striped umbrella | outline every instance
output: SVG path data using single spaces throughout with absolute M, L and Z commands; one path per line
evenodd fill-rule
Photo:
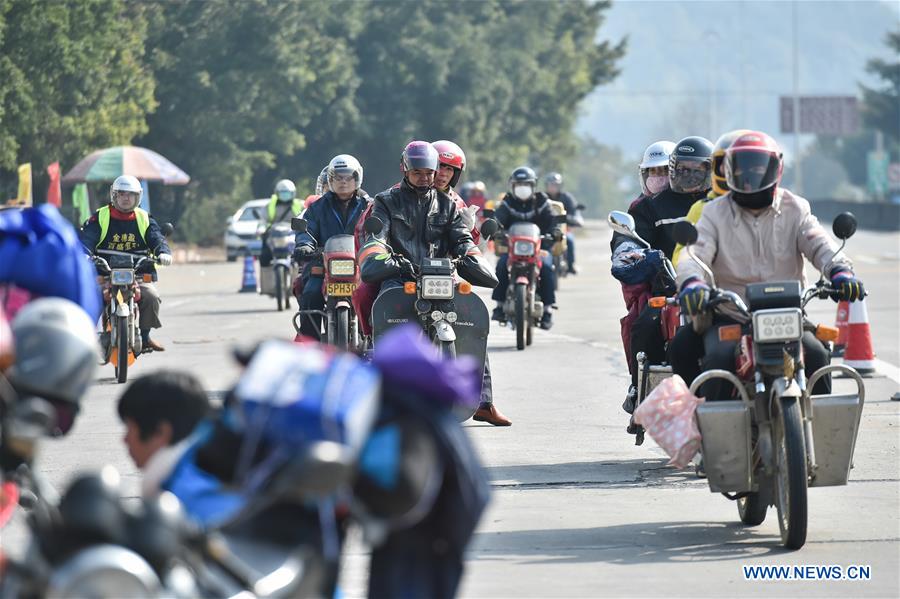
M 124 174 L 132 175 L 144 181 L 159 182 L 168 185 L 186 185 L 190 180 L 190 176 L 160 154 L 145 148 L 134 146 L 118 146 L 95 151 L 82 160 L 63 177 L 62 184 L 69 185 L 84 182 L 111 182 L 117 177 Z

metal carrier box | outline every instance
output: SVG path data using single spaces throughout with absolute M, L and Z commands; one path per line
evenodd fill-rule
M 740 399 L 726 401 L 708 401 L 698 405 L 696 415 L 701 435 L 703 462 L 708 479 L 711 492 L 746 492 L 752 490 L 751 447 L 751 418 L 750 407 Z
M 812 474 L 809 487 L 817 487 L 843 485 L 847 484 L 853 457 L 853 452 L 858 432 L 862 403 L 858 394 L 811 396 L 814 447 L 816 462 L 816 469 Z

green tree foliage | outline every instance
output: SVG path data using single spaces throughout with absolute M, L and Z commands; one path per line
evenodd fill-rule
M 886 42 L 893 55 L 893 60 L 873 59 L 868 62 L 867 71 L 878 76 L 884 83 L 877 88 L 870 88 L 862 85 L 864 107 L 863 112 L 865 124 L 875 130 L 879 130 L 883 132 L 888 143 L 896 148 L 900 145 L 900 29 L 888 34 Z
M 145 115 L 155 107 L 153 79 L 144 62 L 145 20 L 122 0 L 106 0 L 38 2 L 27 0 L 0 0 L 0 170 L 13 171 L 17 163 L 30 161 L 37 176 L 50 163 L 59 159 L 64 166 L 71 166 L 89 150 L 125 143 L 147 130 Z M 35 184 L 35 196 L 43 192 Z

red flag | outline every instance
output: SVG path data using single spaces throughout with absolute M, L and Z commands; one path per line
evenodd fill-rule
M 60 171 L 60 166 L 58 161 L 51 164 L 47 167 L 47 172 L 50 178 L 50 181 L 46 199 L 47 203 L 55 206 L 60 209 L 61 205 L 61 194 Z

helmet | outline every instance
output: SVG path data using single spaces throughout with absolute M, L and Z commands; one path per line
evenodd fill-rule
M 438 158 L 439 164 L 451 166 L 455 172 L 449 183 L 450 187 L 455 187 L 460 177 L 461 173 L 465 170 L 466 160 L 465 154 L 459 146 L 453 142 L 446 140 L 432 141 L 432 145 L 438 153 Z
M 286 203 L 291 202 L 295 199 L 296 193 L 296 188 L 294 183 L 290 180 L 286 179 L 282 179 L 276 183 L 274 191 L 278 202 Z
M 642 192 L 646 195 L 652 195 L 661 191 L 660 189 L 654 190 L 648 187 L 647 180 L 650 175 L 650 168 L 668 167 L 671 154 L 675 147 L 673 142 L 665 140 L 661 140 L 653 143 L 648 146 L 644 152 L 642 160 L 639 165 L 640 181 Z
M 435 172 L 438 168 L 438 153 L 432 144 L 424 141 L 411 141 L 404 149 L 401 155 L 401 169 L 403 173 L 417 169 L 429 169 Z
M 486 184 L 480 180 L 472 182 L 472 191 L 479 192 L 483 195 L 487 194 L 486 193 Z
M 737 129 L 724 134 L 715 143 L 712 155 L 712 189 L 714 194 L 718 196 L 726 194 L 728 190 L 724 172 L 724 161 L 725 151 L 731 146 L 732 142 L 740 136 L 752 131 L 745 129 Z
M 532 196 L 536 185 L 537 179 L 535 172 L 533 169 L 527 166 L 520 166 L 513 171 L 509 179 L 509 187 L 512 194 L 519 199 L 524 200 Z M 515 192 L 515 188 L 521 186 L 531 186 L 531 193 L 529 193 L 528 197 L 519 197 Z
M 99 357 L 99 346 L 94 325 L 85 311 L 75 303 L 61 298 L 41 298 L 31 302 L 20 311 L 12 321 L 12 329 L 16 350 L 16 361 L 9 371 L 10 380 L 21 394 L 29 394 L 52 400 L 76 405 L 91 382 Z
M 143 188 L 137 178 L 131 175 L 121 175 L 115 179 L 110 188 L 110 202 L 116 209 L 129 212 L 139 205 L 141 201 Z M 133 205 L 123 210 L 117 200 L 119 193 L 126 194 L 136 194 L 136 200 Z
M 681 140 L 676 144 L 669 158 L 669 179 L 671 189 L 677 193 L 689 193 L 708 190 L 710 185 L 712 155 L 713 145 L 709 140 L 698 136 L 690 136 Z
M 330 187 L 328 181 L 328 170 L 330 165 L 326 165 L 320 172 L 317 178 L 316 182 L 315 195 L 320 196 L 330 190 Z
M 751 131 L 737 137 L 725 153 L 724 168 L 726 182 L 730 190 L 744 195 L 751 194 L 772 188 L 780 182 L 783 169 L 782 152 L 774 139 L 762 132 Z
M 333 180 L 336 175 L 346 176 L 351 175 L 355 181 L 355 189 L 357 190 L 361 187 L 363 179 L 363 168 L 357 159 L 351 155 L 347 154 L 343 154 L 333 157 L 327 168 L 327 180 L 330 187 Z
M 547 185 L 554 184 L 561 187 L 563 183 L 563 179 L 561 174 L 557 172 L 552 172 L 545 176 L 545 184 Z

